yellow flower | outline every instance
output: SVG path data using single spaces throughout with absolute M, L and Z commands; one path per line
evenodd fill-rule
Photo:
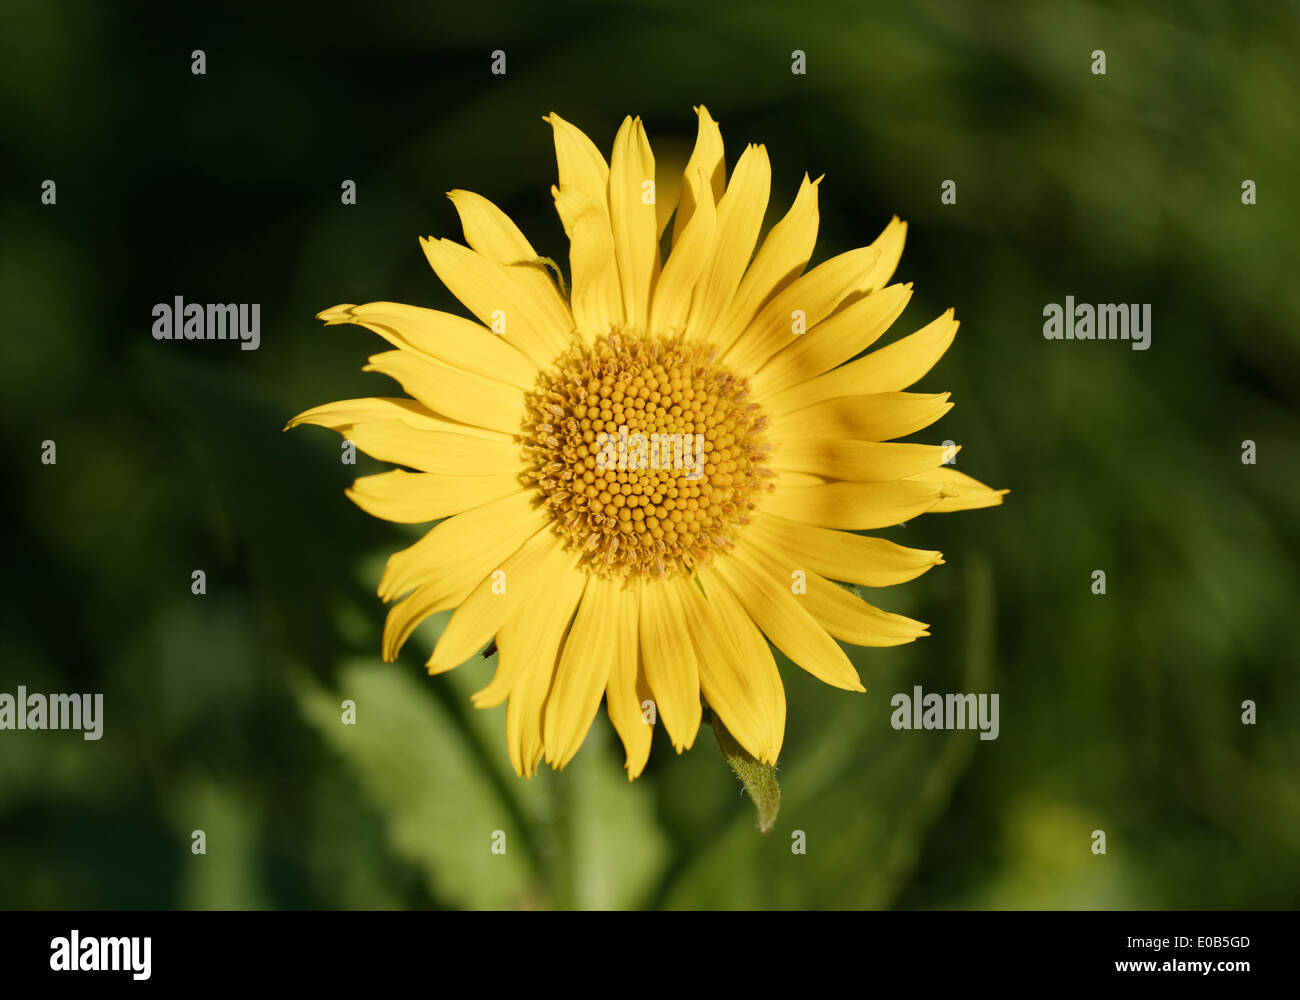
M 774 765 L 784 737 L 785 695 L 768 639 L 797 665 L 836 688 L 865 690 L 839 641 L 889 647 L 928 634 L 926 624 L 877 609 L 834 581 L 871 587 L 902 583 L 943 561 L 939 554 L 853 533 L 895 525 L 919 514 L 997 505 L 1002 495 L 946 465 L 943 447 L 890 441 L 927 427 L 951 407 L 947 394 L 905 393 L 945 352 L 958 327 L 951 310 L 911 335 L 857 359 L 902 313 L 912 286 L 888 283 L 901 255 L 906 226 L 895 217 L 875 242 L 807 270 L 818 226 L 818 182 L 805 179 L 788 213 L 758 242 L 769 196 L 770 164 L 763 145 L 747 146 L 727 183 L 719 127 L 701 106 L 697 142 L 685 170 L 665 260 L 652 152 L 640 119 L 625 119 L 608 162 L 585 134 L 552 113 L 560 184 L 551 191 L 570 243 L 571 294 L 509 218 L 479 194 L 452 191 L 468 246 L 432 237 L 421 242 L 436 275 L 479 321 L 392 302 L 337 306 L 319 314 L 327 323 L 357 323 L 383 336 L 395 349 L 372 356 L 365 370 L 392 376 L 412 398 L 353 399 L 311 409 L 291 421 L 331 427 L 380 460 L 407 467 L 358 479 L 348 494 L 365 512 L 398 523 L 440 522 L 412 546 L 391 556 L 378 590 L 385 602 L 402 598 L 387 615 L 382 652 L 391 661 L 419 622 L 435 612 L 456 609 L 427 664 L 432 675 L 463 664 L 494 638 L 499 654 L 495 677 L 473 700 L 481 708 L 505 702 L 508 752 L 518 774 L 532 776 L 542 758 L 562 769 L 579 750 L 602 700 L 625 748 L 630 780 L 644 768 L 658 720 L 679 752 L 691 746 L 702 723 L 702 697 L 748 754 Z

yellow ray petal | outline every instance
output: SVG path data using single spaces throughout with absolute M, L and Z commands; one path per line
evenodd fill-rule
M 772 411 L 770 439 L 778 445 L 795 444 L 816 439 L 841 438 L 870 441 L 884 441 L 908 435 L 931 425 L 951 409 L 950 393 L 922 394 L 899 392 L 839 397 L 821 402 L 794 412 Z
M 845 303 L 863 295 L 869 286 L 880 253 L 875 247 L 863 247 L 834 257 L 794 281 L 763 308 L 740 337 L 724 354 L 724 359 L 744 372 L 755 372 L 775 353 L 790 344 L 794 336 L 796 313 L 800 315 L 807 329 L 811 329 Z
M 641 653 L 646 679 L 653 692 L 659 716 L 678 753 L 692 746 L 703 718 L 699 696 L 699 665 L 678 593 L 681 582 L 672 578 L 641 581 L 639 626 Z
M 766 403 L 775 412 L 794 410 L 836 397 L 897 391 L 911 386 L 929 371 L 950 346 L 959 325 L 950 309 L 937 319 L 918 331 L 856 360 L 800 384 L 776 393 Z
M 447 192 L 461 220 L 466 240 L 471 248 L 486 258 L 507 267 L 510 274 L 538 300 L 548 303 L 547 310 L 553 321 L 567 329 L 573 329 L 574 323 L 567 303 L 552 279 L 546 263 L 510 218 L 488 199 L 470 191 L 455 190 Z
M 371 421 L 399 420 L 420 431 L 461 435 L 492 442 L 512 442 L 513 435 L 439 417 L 418 401 L 403 397 L 370 397 L 338 401 L 312 408 L 293 418 L 286 426 L 286 430 L 301 424 L 312 424 L 336 429 L 340 426 L 361 424 Z
M 526 237 L 509 216 L 490 200 L 477 193 L 461 189 L 455 189 L 446 193 L 459 216 L 467 243 L 474 251 L 495 262 L 508 265 L 537 259 L 539 255 Z
M 552 190 L 558 213 L 570 242 L 571 290 L 571 309 L 578 331 L 587 340 L 606 333 L 625 319 L 608 200 L 610 172 L 604 157 L 584 133 L 552 112 L 544 119 L 552 125 L 556 151 L 559 183 Z
M 772 477 L 772 485 L 774 489 L 782 489 L 790 487 L 797 488 L 824 484 L 835 480 L 828 477 L 806 473 L 777 469 Z
M 503 624 L 497 634 L 498 666 L 492 681 L 471 697 L 477 708 L 495 707 L 508 697 L 527 672 L 539 667 L 546 668 L 555 663 L 560 644 L 572 620 L 587 579 L 586 574 L 566 569 L 559 573 L 552 584 L 540 590 L 533 599 L 519 602 L 516 615 Z
M 903 251 L 907 230 L 907 224 L 895 216 L 871 245 L 879 251 L 878 259 L 867 287 L 868 291 L 873 292 L 883 289 L 895 273 Z
M 779 517 L 828 528 L 856 530 L 872 530 L 896 525 L 934 508 L 942 497 L 941 486 L 910 480 L 901 480 L 887 483 L 859 483 L 837 482 L 799 488 L 780 486 L 763 500 L 763 511 Z
M 655 167 L 653 154 L 641 120 L 628 117 L 624 122 L 615 140 L 609 176 L 609 198 L 612 232 L 622 291 L 623 310 L 627 324 L 644 331 L 648 318 L 650 292 L 659 272 L 658 235 L 654 194 Z
M 719 325 L 720 318 L 735 294 L 742 276 L 750 261 L 766 209 L 770 192 L 771 170 L 767 152 L 763 146 L 750 145 L 740 157 L 726 190 L 717 206 L 716 231 L 713 256 L 707 275 L 700 281 L 693 299 L 687 327 L 689 332 L 706 337 Z
M 547 263 L 504 212 L 487 199 L 469 191 L 455 190 L 448 193 L 460 217 L 466 240 L 472 249 L 485 258 L 502 266 L 508 278 L 518 287 L 529 307 L 541 310 L 529 323 L 543 328 L 550 334 L 563 331 L 565 343 L 576 325 L 568 303 L 552 279 Z M 547 335 L 546 346 L 552 350 L 558 341 Z M 509 313 L 505 315 L 506 333 L 509 332 Z M 488 332 L 501 341 L 505 334 Z
M 317 315 L 329 325 L 349 323 L 365 327 L 382 336 L 396 347 L 435 358 L 447 365 L 526 389 L 531 389 L 536 382 L 537 366 L 503 339 L 480 324 L 449 313 L 391 302 L 374 302 L 361 305 L 339 305 Z
M 701 689 L 712 710 L 717 713 L 732 736 L 756 759 L 775 765 L 782 746 L 787 706 L 783 686 L 767 641 L 741 605 L 716 576 L 707 572 L 700 573 L 704 594 L 692 587 L 686 588 L 686 612 L 700 652 L 699 664 Z
M 486 576 L 500 566 L 546 523 L 538 510 L 520 509 L 521 499 L 527 504 L 526 494 L 516 494 L 442 521 L 416 544 L 391 556 L 380 586 L 380 598 L 388 600 L 418 584 L 413 592 L 390 609 L 385 622 L 382 646 L 384 659 L 392 662 L 417 626 L 428 616 L 460 605 Z
M 468 596 L 469 590 L 550 521 L 548 514 L 537 505 L 535 491 L 527 490 L 510 494 L 442 521 L 413 544 L 392 554 L 388 560 L 379 585 L 378 596 L 386 602 L 422 584 L 434 584 L 438 593 L 455 596 L 452 607 Z M 459 571 L 461 562 L 469 567 L 468 575 L 473 578 L 462 594 L 449 580 L 459 584 L 463 576 Z M 476 569 L 480 556 L 492 564 L 480 571 Z
M 586 577 L 570 563 L 563 563 L 551 581 L 554 590 L 552 614 L 544 620 L 533 622 L 534 631 L 524 632 L 519 619 L 505 624 L 498 638 L 505 643 L 501 653 L 500 666 L 508 671 L 516 670 L 510 665 L 520 660 L 523 664 L 511 688 L 506 718 L 507 747 L 513 768 L 522 777 L 530 777 L 535 774 L 543 753 L 543 724 L 545 708 L 558 668 L 558 650 L 581 594 Z
M 327 423 L 325 417 L 313 421 L 336 431 L 363 452 L 381 461 L 406 466 L 417 471 L 447 475 L 482 475 L 523 471 L 520 446 L 512 441 L 494 441 L 462 434 L 420 430 L 403 420 L 373 420 L 355 424 L 337 420 Z
M 910 481 L 939 486 L 946 494 L 930 512 L 939 513 L 982 508 L 1000 505 L 1003 497 L 1009 490 L 992 488 L 950 467 L 947 466 L 909 476 Z
M 815 244 L 819 220 L 817 191 L 820 179 L 811 182 L 806 174 L 790 210 L 769 232 L 742 279 L 735 295 L 719 321 L 717 329 L 709 338 L 721 349 L 728 349 L 748 326 L 760 309 L 801 274 L 809 261 Z
M 611 651 L 609 676 L 606 683 L 606 709 L 625 749 L 625 768 L 630 782 L 639 776 L 648 760 L 651 748 L 654 724 L 646 719 L 646 704 L 653 696 L 640 663 L 639 646 L 639 586 L 631 585 L 620 592 L 616 609 L 618 633 Z
M 613 239 L 608 213 L 604 203 L 598 204 L 578 191 L 553 188 L 552 193 L 570 243 L 570 260 L 572 276 L 571 305 L 578 332 L 589 341 L 622 325 L 624 318 L 622 295 Z
M 700 198 L 706 190 L 714 206 L 723 195 L 725 184 L 725 166 L 723 142 L 717 124 L 703 105 L 695 108 L 698 118 L 697 139 L 692 153 L 683 172 L 683 184 L 675 216 L 671 243 L 674 252 L 696 210 Z M 705 179 L 704 185 L 696 185 L 695 178 L 701 173 Z
M 800 561 L 809 569 L 831 579 L 872 587 L 892 586 L 912 580 L 936 565 L 943 564 L 942 554 L 937 551 L 907 548 L 888 540 L 818 527 L 766 514 L 752 520 L 748 530 L 778 557 L 790 563 Z
M 887 612 L 874 606 L 818 574 L 809 572 L 807 579 L 806 605 L 811 614 L 828 633 L 844 642 L 866 647 L 889 647 L 908 643 L 930 634 L 927 625 L 898 614 Z
M 718 559 L 715 565 L 717 574 L 755 623 L 790 660 L 817 678 L 833 686 L 852 691 L 865 691 L 853 666 L 844 652 L 792 593 L 790 578 L 780 579 L 762 567 L 753 557 L 751 549 L 741 542 L 729 556 Z
M 769 394 L 826 372 L 867 349 L 887 330 L 903 311 L 912 294 L 911 285 L 894 285 L 854 302 L 800 335 L 792 337 L 790 344 L 772 356 L 752 381 L 756 392 Z
M 608 185 L 609 169 L 603 155 L 592 141 L 578 128 L 553 112 L 542 119 L 552 126 L 556 153 L 559 185 L 562 189 L 573 189 L 600 203 L 604 201 Z
M 542 715 L 546 699 L 555 671 L 554 649 L 549 664 L 542 657 L 542 650 L 530 668 L 525 670 L 511 692 L 507 708 L 506 721 L 507 749 L 512 766 L 519 777 L 530 778 L 535 775 L 543 753 L 541 733 Z
M 554 660 L 549 665 L 539 659 L 523 676 L 512 692 L 507 706 L 506 727 L 507 749 L 512 766 L 519 777 L 530 778 L 535 775 L 543 750 L 540 732 L 542 714 L 547 693 L 555 671 Z
M 405 644 L 418 626 L 430 616 L 455 607 L 458 602 L 456 593 L 470 591 L 482 576 L 469 579 L 469 572 L 476 564 L 470 563 L 468 569 L 456 566 L 457 577 L 454 581 L 441 579 L 424 584 L 390 608 L 386 616 L 381 642 L 382 657 L 385 662 L 394 662 Z M 493 561 L 491 566 L 499 565 L 499 561 Z
M 498 431 L 508 435 L 518 433 L 524 416 L 524 393 L 519 389 L 444 364 L 436 359 L 402 350 L 394 350 L 371 356 L 363 370 L 386 374 L 394 379 L 413 397 L 430 409 L 458 421 Z
M 754 534 L 754 544 L 746 550 L 757 566 L 771 578 L 793 583 L 797 577 L 804 593 L 795 592 L 796 599 L 805 607 L 821 627 L 833 637 L 860 646 L 885 647 L 906 643 L 928 633 L 926 624 L 875 607 L 842 587 L 828 580 L 809 568 L 805 559 L 798 554 L 790 554 L 757 542 L 761 535 Z
M 686 176 L 685 189 L 692 192 L 694 209 L 682 235 L 665 264 L 654 291 L 648 328 L 657 334 L 679 333 L 684 330 L 690 311 L 692 297 L 712 258 L 716 226 L 715 207 L 703 172 Z
M 622 582 L 593 576 L 587 579 L 586 589 L 561 653 L 557 671 L 545 709 L 543 730 L 547 761 L 557 770 L 564 768 L 578 751 L 587 735 L 608 682 L 621 635 L 620 603 Z
M 471 476 L 445 476 L 419 472 L 414 473 L 399 469 L 382 473 L 360 477 L 346 490 L 346 495 L 363 510 L 375 517 L 398 523 L 422 523 L 436 520 L 474 508 L 520 490 L 521 484 L 517 473 Z
M 421 245 L 431 266 L 442 282 L 485 326 L 524 354 L 538 367 L 545 367 L 572 342 L 573 319 L 567 312 L 559 313 L 550 297 L 537 292 L 524 267 L 507 267 L 449 239 L 421 238 Z
M 901 479 L 936 468 L 961 449 L 908 443 L 887 443 L 860 440 L 800 438 L 786 441 L 772 452 L 768 463 L 770 468 L 803 472 L 833 479 L 860 482 L 883 482 Z
M 523 602 L 533 600 L 564 571 L 572 566 L 573 560 L 565 552 L 559 539 L 547 528 L 536 533 L 501 565 L 499 575 L 494 571 L 479 583 L 452 616 L 426 666 L 431 675 L 455 668 L 484 646 L 518 611 Z

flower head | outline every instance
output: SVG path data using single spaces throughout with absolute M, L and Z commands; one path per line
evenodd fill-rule
M 639 118 L 623 121 L 609 162 L 581 131 L 552 113 L 559 177 L 553 196 L 570 243 L 571 292 L 506 215 L 478 194 L 451 191 L 468 246 L 432 237 L 421 242 L 434 272 L 478 320 L 390 302 L 337 306 L 319 314 L 327 323 L 356 323 L 379 333 L 395 348 L 371 357 L 365 368 L 394 378 L 410 397 L 356 399 L 316 407 L 291 421 L 329 426 L 375 457 L 405 468 L 357 479 L 348 495 L 369 514 L 400 523 L 440 522 L 388 562 L 378 593 L 391 602 L 382 649 L 391 660 L 418 624 L 434 612 L 456 609 L 427 663 L 430 674 L 455 668 L 496 639 L 497 674 L 473 699 L 480 708 L 507 703 L 507 747 L 518 774 L 533 774 L 543 758 L 560 769 L 577 753 L 603 698 L 626 751 L 629 779 L 643 771 L 659 720 L 679 752 L 694 743 L 705 701 L 742 748 L 760 761 L 775 764 L 784 733 L 786 696 L 768 640 L 793 662 L 834 687 L 865 690 L 840 643 L 891 647 L 927 634 L 927 625 L 876 608 L 836 582 L 873 587 L 902 583 L 943 561 L 938 554 L 855 533 L 892 526 L 920 514 L 996 505 L 1002 494 L 954 470 L 943 447 L 892 441 L 928 426 L 950 409 L 949 396 L 906 392 L 945 352 L 958 327 L 951 310 L 908 337 L 863 355 L 903 311 L 912 286 L 891 284 L 907 227 L 895 217 L 872 245 L 840 254 L 807 271 L 818 227 L 818 183 L 805 177 L 789 212 L 759 241 L 771 172 L 763 146 L 747 146 L 727 181 L 721 136 L 707 110 L 698 108 L 699 128 L 667 239 L 657 217 L 654 157 Z

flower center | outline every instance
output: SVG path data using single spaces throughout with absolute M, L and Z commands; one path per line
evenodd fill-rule
M 761 465 L 767 449 L 761 433 L 766 421 L 758 405 L 748 401 L 749 383 L 714 361 L 711 346 L 615 333 L 574 348 L 539 376 L 537 387 L 528 397 L 522 435 L 529 480 L 537 486 L 561 533 L 595 573 L 660 576 L 691 570 L 731 544 L 737 527 L 746 523 L 758 490 L 767 488 L 771 473 Z

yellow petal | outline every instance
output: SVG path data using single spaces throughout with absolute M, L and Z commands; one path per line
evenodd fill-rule
M 640 775 L 650 755 L 654 724 L 646 716 L 646 705 L 653 697 L 640 662 L 639 647 L 639 586 L 630 586 L 620 593 L 617 611 L 618 634 L 611 649 L 609 675 L 606 685 L 606 704 L 607 712 L 625 749 L 625 766 L 630 781 Z
M 552 190 L 557 210 L 570 241 L 571 288 L 571 308 L 577 328 L 586 339 L 601 335 L 623 322 L 624 312 L 608 202 L 610 171 L 604 157 L 584 133 L 552 112 L 546 119 L 552 125 L 556 151 L 559 183 Z
M 774 473 L 772 480 L 772 486 L 776 489 L 791 487 L 797 488 L 824 484 L 835 480 L 829 477 L 778 469 Z
M 523 469 L 519 444 L 507 440 L 497 441 L 456 433 L 420 430 L 403 420 L 373 420 L 355 424 L 337 420 L 327 423 L 324 417 L 312 421 L 335 430 L 363 452 L 379 460 L 425 472 L 443 475 L 477 475 L 519 472 Z
M 543 753 L 543 721 L 548 699 L 557 671 L 559 647 L 581 595 L 586 576 L 570 563 L 563 566 L 549 581 L 554 593 L 550 595 L 550 613 L 543 618 L 531 616 L 525 608 L 518 617 L 506 623 L 498 635 L 499 669 L 515 674 L 516 678 L 511 686 L 506 718 L 507 746 L 513 767 L 522 778 L 534 775 Z
M 561 541 L 547 528 L 536 533 L 501 565 L 499 574 L 494 571 L 481 581 L 459 606 L 441 636 L 427 664 L 428 673 L 434 674 L 455 668 L 484 646 L 518 611 L 524 602 L 536 600 L 538 595 L 562 573 L 572 566 L 573 560 L 564 550 Z
M 682 189 L 682 174 L 687 154 L 681 151 L 679 144 L 671 139 L 658 144 L 655 163 L 656 167 L 655 183 L 656 221 L 656 244 L 662 248 L 664 232 L 675 216 Z
M 547 523 L 540 511 L 531 508 L 529 494 L 519 493 L 444 520 L 413 545 L 391 556 L 380 584 L 380 597 L 387 602 L 414 586 L 412 593 L 390 609 L 385 622 L 382 647 L 384 659 L 392 662 L 417 626 L 428 616 L 460 605 L 487 575 L 500 566 Z
M 779 487 L 763 500 L 763 510 L 776 516 L 822 527 L 855 530 L 872 530 L 896 525 L 935 507 L 941 499 L 941 487 L 908 479 L 884 483 L 861 483 L 835 482 L 801 488 Z
M 742 276 L 752 256 L 769 198 L 771 175 L 770 163 L 765 147 L 750 145 L 740 157 L 726 190 L 718 204 L 713 258 L 707 274 L 699 283 L 692 304 L 687 330 L 707 338 L 719 324 L 720 318 L 735 294 Z
M 792 593 L 790 578 L 780 579 L 756 563 L 751 551 L 742 543 L 728 556 L 717 560 L 715 567 L 718 576 L 756 624 L 791 661 L 824 682 L 846 690 L 864 691 L 855 669 L 844 652 Z
M 794 281 L 764 307 L 737 341 L 724 353 L 724 359 L 744 372 L 756 372 L 772 355 L 792 343 L 797 313 L 808 330 L 819 323 L 847 301 L 864 294 L 872 278 L 879 251 L 873 247 L 863 247 L 834 257 Z
M 655 166 L 653 154 L 641 120 L 628 117 L 624 122 L 615 140 L 609 176 L 609 199 L 612 230 L 622 292 L 623 309 L 627 324 L 644 331 L 647 322 L 650 292 L 659 271 L 656 210 L 654 191 Z
M 469 572 L 458 565 L 454 568 L 458 577 L 453 581 L 440 579 L 421 586 L 390 608 L 386 617 L 381 641 L 382 657 L 385 662 L 394 662 L 405 644 L 418 626 L 430 616 L 455 607 L 458 602 L 456 593 L 471 590 L 481 576 L 469 581 Z
M 897 392 L 858 396 L 847 396 L 830 399 L 791 413 L 777 411 L 772 403 L 771 437 L 774 442 L 791 445 L 819 438 L 847 438 L 870 441 L 886 441 L 913 433 L 934 423 L 952 408 L 949 393 L 925 394 Z
M 871 245 L 879 251 L 879 256 L 867 286 L 868 292 L 874 292 L 883 288 L 895 273 L 903 251 L 908 226 L 895 215 L 880 235 Z
M 903 311 L 912 294 L 911 285 L 894 285 L 854 302 L 800 335 L 793 337 L 789 345 L 775 354 L 752 380 L 756 392 L 771 393 L 822 374 L 867 349 L 887 330 Z
M 504 625 L 498 635 L 498 673 L 490 688 L 495 687 L 502 678 L 509 678 L 510 689 L 506 718 L 507 745 L 512 765 L 521 777 L 531 777 L 536 771 L 544 750 L 542 731 L 545 708 L 556 673 L 560 646 L 581 596 L 585 575 L 571 567 L 558 574 L 552 593 L 543 602 L 547 612 L 544 616 L 535 615 L 529 607 L 522 608 L 519 616 Z M 476 697 L 476 704 L 483 708 L 487 704 Z
M 414 473 L 399 469 L 378 474 L 358 477 L 345 494 L 363 510 L 375 517 L 398 523 L 422 523 L 436 520 L 474 508 L 520 490 L 521 486 L 518 473 L 470 476 L 447 476 L 418 472 Z
M 982 508 L 1000 505 L 1003 497 L 1009 490 L 992 488 L 950 467 L 946 466 L 931 471 L 915 474 L 907 478 L 914 482 L 936 485 L 944 491 L 944 496 L 930 512 L 939 513 Z
M 772 548 L 763 535 L 756 533 L 748 554 L 765 575 L 774 579 L 789 582 L 796 599 L 831 636 L 856 645 L 878 647 L 899 645 L 928 634 L 926 625 L 903 616 L 881 610 L 810 569 L 806 560 L 800 554 Z M 803 586 L 796 589 L 795 580 Z
M 768 463 L 771 468 L 804 472 L 828 478 L 858 482 L 882 482 L 902 479 L 939 467 L 945 459 L 958 452 L 959 448 L 906 443 L 885 443 L 873 441 L 841 439 L 801 439 L 788 440 L 773 452 Z
M 524 354 L 538 367 L 545 367 L 572 342 L 573 318 L 566 312 L 559 314 L 550 296 L 538 293 L 532 280 L 526 277 L 527 266 L 507 267 L 448 239 L 421 238 L 421 245 L 430 264 L 441 281 L 485 326 Z
M 433 358 L 402 350 L 394 350 L 371 356 L 363 370 L 383 373 L 394 378 L 409 394 L 430 409 L 460 422 L 479 426 L 509 435 L 518 433 L 524 417 L 524 393 L 519 389 L 445 364 Z
M 716 225 L 715 207 L 703 172 L 686 176 L 685 189 L 691 191 L 694 203 L 691 219 L 664 265 L 653 295 L 649 329 L 657 334 L 680 333 L 684 330 L 690 311 L 692 297 L 712 258 Z
M 733 299 L 720 319 L 717 331 L 709 337 L 722 350 L 729 348 L 748 326 L 760 309 L 801 274 L 809 261 L 815 244 L 819 220 L 817 191 L 820 179 L 811 182 L 806 174 L 790 210 L 769 232 L 746 272 Z
M 582 193 L 572 189 L 552 188 L 556 207 L 570 241 L 570 260 L 572 276 L 571 305 L 577 329 L 588 341 L 608 333 L 624 322 L 622 294 L 610 221 L 604 202 L 598 203 Z
M 458 189 L 447 193 L 460 218 L 467 244 L 476 252 L 495 262 L 508 265 L 536 260 L 539 256 L 524 234 L 502 210 L 487 198 L 474 192 Z M 559 293 L 551 282 L 551 289 Z M 545 277 L 546 271 L 537 272 Z
M 674 251 L 696 211 L 699 200 L 707 190 L 710 201 L 714 206 L 723 195 L 725 184 L 725 167 L 723 142 L 717 124 L 703 105 L 695 108 L 698 118 L 697 139 L 692 153 L 683 172 L 683 184 L 673 226 L 672 245 Z M 705 179 L 703 185 L 696 185 L 695 178 L 701 174 Z
M 360 424 L 372 421 L 399 420 L 418 430 L 431 432 L 461 435 L 492 442 L 512 442 L 513 435 L 439 417 L 418 401 L 403 397 L 370 397 L 339 401 L 315 407 L 293 418 L 286 426 L 286 430 L 301 424 L 311 424 L 333 428 Z
M 901 615 L 883 611 L 817 574 L 809 572 L 807 579 L 806 606 L 815 619 L 829 634 L 842 641 L 864 647 L 889 647 L 909 643 L 920 637 L 929 636 L 928 626 Z
M 378 596 L 385 601 L 390 601 L 418 585 L 432 584 L 438 592 L 457 596 L 452 605 L 460 603 L 491 569 L 497 568 L 506 558 L 549 523 L 550 519 L 544 508 L 537 505 L 535 491 L 521 490 L 442 521 L 411 546 L 393 553 L 388 560 L 379 585 Z M 460 572 L 462 562 L 466 564 L 469 583 L 464 585 L 465 574 Z M 480 557 L 492 564 L 479 570 Z M 456 587 L 465 586 L 463 594 Z
M 573 618 L 587 578 L 584 573 L 570 569 L 562 572 L 531 600 L 521 602 L 514 617 L 505 622 L 497 634 L 498 666 L 492 681 L 471 697 L 477 708 L 495 707 L 508 697 L 525 674 L 540 665 L 545 668 L 555 664 L 561 641 Z
M 552 127 L 556 153 L 559 185 L 562 189 L 572 189 L 599 203 L 603 203 L 608 186 L 609 168 L 602 154 L 592 141 L 578 128 L 553 112 L 544 118 Z
M 478 194 L 463 190 L 453 190 L 447 194 L 459 214 L 466 241 L 473 250 L 486 258 L 506 267 L 511 277 L 526 290 L 533 302 L 544 302 L 549 324 L 567 331 L 574 329 L 574 322 L 567 302 L 556 286 L 546 262 L 509 217 L 489 200 Z
M 768 400 L 768 407 L 777 412 L 785 412 L 837 397 L 898 391 L 911 386 L 929 371 L 950 346 L 959 325 L 950 309 L 937 319 L 920 330 L 854 361 L 788 389 L 778 392 Z
M 654 694 L 658 716 L 679 754 L 692 745 L 698 732 L 702 716 L 699 694 L 699 669 L 695 648 L 692 644 L 678 589 L 682 583 L 670 578 L 641 581 L 639 628 L 642 660 L 647 681 Z
M 700 574 L 704 592 L 687 587 L 686 611 L 700 651 L 699 667 L 701 689 L 711 709 L 717 713 L 732 736 L 756 759 L 775 765 L 782 747 L 787 705 L 782 682 L 766 639 L 729 590 L 712 574 L 705 571 Z
M 536 382 L 537 366 L 503 339 L 480 324 L 449 313 L 391 302 L 373 302 L 361 305 L 340 305 L 317 315 L 329 325 L 349 323 L 365 327 L 382 336 L 396 347 L 432 357 L 450 366 L 529 390 Z
M 547 761 L 557 770 L 564 768 L 579 750 L 591 726 L 610 676 L 613 655 L 621 635 L 620 603 L 622 582 L 592 576 L 587 579 L 586 588 L 561 653 L 558 666 L 545 709 L 543 730 Z
M 801 561 L 809 569 L 831 579 L 872 587 L 886 587 L 910 581 L 943 561 L 941 552 L 908 548 L 884 539 L 823 528 L 766 514 L 752 520 L 748 530 L 777 556 L 789 562 Z

